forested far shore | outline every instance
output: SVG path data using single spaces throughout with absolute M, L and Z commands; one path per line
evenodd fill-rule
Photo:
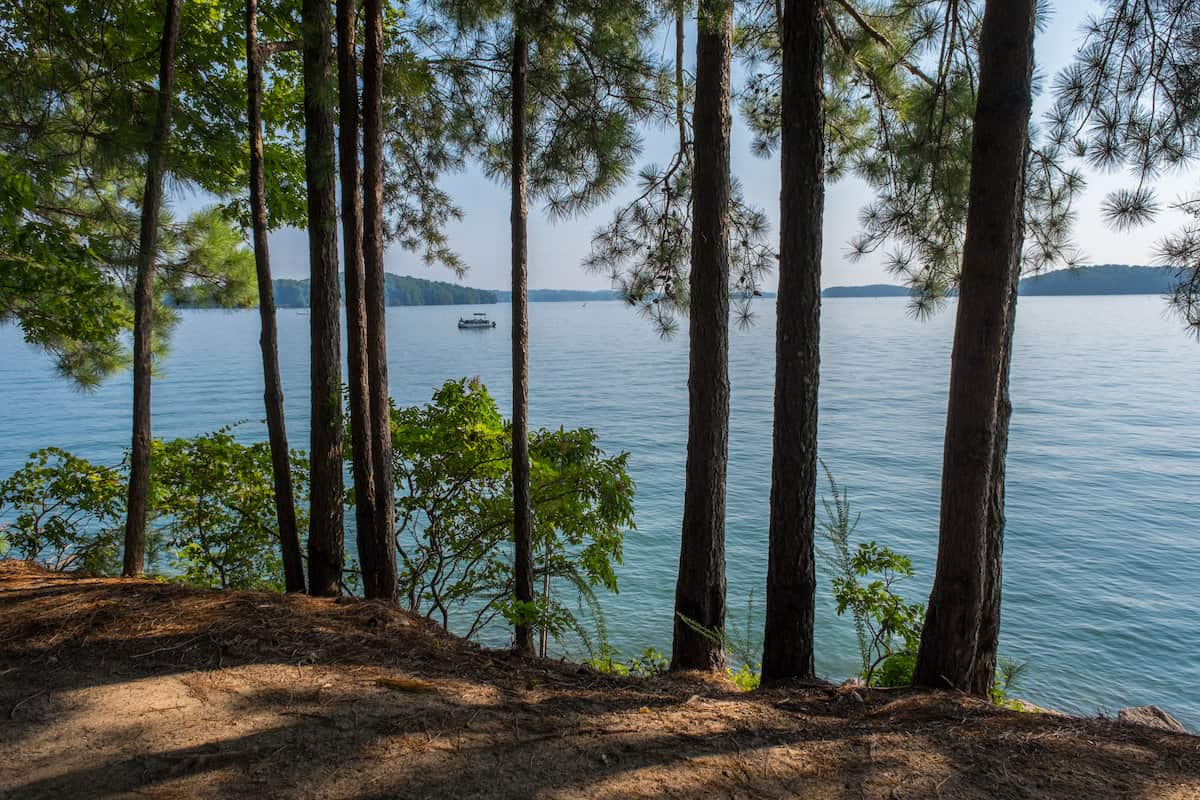
M 385 297 L 387 306 L 462 305 L 496 304 L 498 292 L 391 273 L 385 273 Z M 308 279 L 276 278 L 272 282 L 276 306 L 280 308 L 309 308 L 311 304 L 311 285 Z M 174 306 L 182 308 L 209 308 L 226 307 L 226 303 L 220 301 L 207 286 L 195 284 L 177 289 L 173 294 Z M 344 296 L 344 274 L 342 280 Z
M 1139 294 L 1168 295 L 1177 280 L 1177 268 L 1163 266 L 1115 265 L 1110 264 L 1062 269 L 1026 276 L 1020 281 L 1018 293 L 1023 296 L 1135 295 Z M 871 284 L 859 286 L 835 286 L 824 289 L 821 296 L 829 298 L 911 296 L 915 290 L 909 287 L 891 284 Z M 955 290 L 949 290 L 946 295 L 953 295 Z
M 449 283 L 386 273 L 386 305 L 392 306 L 508 304 L 512 301 L 512 291 L 480 289 Z M 618 290 L 535 289 L 528 292 L 528 302 L 594 302 L 626 300 Z M 226 298 L 219 298 L 211 288 L 195 283 L 175 290 L 172 297 L 174 306 L 180 308 L 225 308 L 230 306 Z M 273 279 L 272 284 L 278 308 L 310 308 L 310 282 L 306 279 Z M 775 294 L 761 291 L 757 296 L 761 298 L 773 298 Z
M 1019 284 L 1019 295 L 1026 296 L 1166 295 L 1175 281 L 1176 271 L 1174 267 L 1108 264 L 1056 270 L 1024 277 Z M 386 302 L 388 306 L 463 305 L 511 303 L 511 291 L 482 289 L 445 282 L 386 273 Z M 625 299 L 615 290 L 535 289 L 528 292 L 528 302 L 599 302 Z M 910 287 L 892 284 L 869 284 L 865 285 L 827 287 L 822 292 L 823 298 L 888 297 L 908 297 L 914 292 Z M 306 279 L 279 278 L 272 281 L 277 306 L 281 308 L 310 308 L 310 282 Z M 182 308 L 213 308 L 226 306 L 207 287 L 197 284 L 176 289 L 173 296 L 174 306 Z M 768 299 L 776 297 L 773 292 L 760 292 L 758 297 Z M 952 297 L 956 291 L 950 290 L 946 294 Z

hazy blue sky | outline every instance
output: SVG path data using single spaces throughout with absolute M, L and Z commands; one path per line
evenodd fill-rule
M 484 288 L 505 288 L 509 283 L 508 188 L 490 181 L 475 168 L 447 177 L 443 182 L 466 215 L 450 229 L 451 244 L 464 258 L 470 270 L 461 283 Z M 580 264 L 588 252 L 592 232 L 610 218 L 612 209 L 630 194 L 627 190 L 610 203 L 576 219 L 555 223 L 546 220 L 539 205 L 531 205 L 529 245 L 530 288 L 607 288 L 607 278 L 586 272 Z M 1156 240 L 1179 224 L 1180 215 L 1164 213 L 1155 225 L 1124 233 L 1109 230 L 1097 212 L 1106 191 L 1128 183 L 1127 174 L 1088 173 L 1088 188 L 1081 204 L 1076 239 L 1091 263 L 1152 263 Z M 852 263 L 845 258 L 846 244 L 857 231 L 858 210 L 870 198 L 865 186 L 854 178 L 827 187 L 824 233 L 823 285 L 895 282 L 885 274 L 878 257 Z M 1100 5 L 1090 0 L 1058 0 L 1050 24 L 1037 40 L 1037 67 L 1049 79 L 1070 61 L 1078 46 L 1080 23 Z M 777 221 L 779 179 L 777 158 L 758 159 L 749 152 L 750 135 L 734 114 L 733 166 L 751 202 L 766 210 L 773 224 Z M 271 241 L 274 271 L 281 277 L 304 277 L 308 270 L 305 232 L 287 229 L 274 234 Z M 386 255 L 387 271 L 443 280 L 454 280 L 452 273 L 441 267 L 427 267 L 414 255 L 394 246 Z M 642 160 L 660 163 L 670 155 L 673 137 L 648 130 Z M 1170 176 L 1159 183 L 1161 200 L 1171 201 L 1195 188 L 1195 174 Z M 1045 108 L 1048 99 L 1042 97 L 1037 106 Z

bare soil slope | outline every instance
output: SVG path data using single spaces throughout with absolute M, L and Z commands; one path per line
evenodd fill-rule
M 71 578 L 0 561 L 0 795 L 9 798 L 145 797 L 453 798 L 785 797 L 902 800 L 921 798 L 1200 798 L 1200 739 L 1107 721 L 1005 711 L 953 695 L 876 691 L 866 698 L 831 687 L 799 687 L 746 694 L 712 682 L 665 679 L 648 683 L 597 675 L 577 667 L 480 649 L 376 603 L 203 591 L 137 580 Z

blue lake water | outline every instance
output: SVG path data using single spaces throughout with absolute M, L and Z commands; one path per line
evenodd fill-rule
M 1200 392 L 1200 352 L 1156 297 L 1021 298 L 1013 373 L 1014 412 L 1009 459 L 1002 654 L 1031 663 L 1018 694 L 1043 705 L 1089 713 L 1148 703 L 1163 704 L 1193 728 L 1200 727 L 1200 418 L 1193 405 Z M 603 598 L 614 645 L 628 655 L 650 645 L 669 650 L 686 438 L 686 335 L 665 342 L 619 303 L 531 304 L 531 423 L 593 427 L 608 451 L 628 450 L 637 488 L 637 529 L 627 536 L 620 595 Z M 827 299 L 823 309 L 821 454 L 862 514 L 857 534 L 913 555 L 917 575 L 903 590 L 912 600 L 925 600 L 934 567 L 941 449 L 953 308 L 923 322 L 909 318 L 903 299 Z M 158 437 L 191 436 L 242 419 L 244 437 L 263 437 L 257 312 L 186 311 L 154 389 L 154 433 Z M 761 599 L 765 576 L 773 385 L 774 303 L 763 301 L 754 327 L 731 335 L 732 406 L 727 530 L 730 626 L 743 627 L 750 593 Z M 129 437 L 130 385 L 126 375 L 84 395 L 55 375 L 48 358 L 21 343 L 18 330 L 0 328 L 0 475 L 8 475 L 34 449 L 53 444 L 110 464 L 118 462 Z M 480 376 L 506 412 L 511 406 L 507 306 L 480 307 L 499 321 L 494 331 L 458 331 L 455 323 L 470 307 L 389 308 L 391 391 L 399 404 L 423 403 L 447 377 Z M 294 310 L 280 314 L 281 359 L 292 445 L 307 446 L 307 317 Z M 836 616 L 823 573 L 817 624 L 819 672 L 835 679 L 854 673 L 857 658 L 851 623 Z

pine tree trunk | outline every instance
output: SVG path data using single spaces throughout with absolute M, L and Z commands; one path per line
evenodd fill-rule
M 1005 3 L 990 0 L 985 7 L 980 46 L 979 91 L 975 116 L 968 214 L 953 347 L 944 451 L 938 560 L 913 681 L 918 686 L 952 688 L 979 694 L 987 664 L 980 652 L 982 621 L 988 590 L 989 551 L 998 559 L 998 549 L 989 543 L 1006 342 L 1014 308 L 1010 301 L 1022 245 L 1023 179 L 1030 113 L 1036 0 Z
M 367 598 L 396 600 L 398 586 L 394 524 L 394 498 L 386 324 L 386 288 L 384 272 L 384 252 L 382 195 L 383 189 L 383 118 L 382 114 L 383 60 L 382 0 L 366 0 L 364 7 L 365 41 L 363 86 L 364 212 L 365 291 L 367 319 L 367 366 L 370 380 L 371 450 L 374 485 L 374 520 L 368 548 L 362 549 L 364 589 Z
M 683 618 L 720 634 L 724 631 L 726 585 L 724 543 L 729 403 L 728 353 L 729 298 L 729 213 L 731 190 L 730 163 L 730 62 L 732 46 L 732 4 L 724 0 L 703 0 L 699 3 L 694 118 L 694 163 L 689 326 L 689 422 L 681 548 L 675 600 L 674 631 L 671 666 L 672 670 L 716 670 L 724 666 L 722 643 L 693 629 Z
M 998 652 L 998 639 L 1001 619 L 1003 542 L 1005 523 L 1006 458 L 1012 407 L 1009 386 L 1019 276 L 1019 267 L 1013 279 L 1010 295 L 1010 314 L 1005 336 L 1005 353 L 1000 380 L 1000 389 L 988 514 L 988 528 L 984 567 L 984 585 L 976 668 L 971 694 L 987 697 L 994 686 Z
M 814 678 L 815 537 L 820 319 L 820 282 L 824 188 L 823 37 L 821 0 L 787 0 L 782 21 L 782 88 L 780 248 L 777 320 L 772 481 L 770 501 L 770 531 L 762 678 L 766 681 L 791 678 Z
M 512 336 L 513 411 L 512 426 L 512 467 L 514 522 L 514 594 L 517 602 L 530 604 L 534 601 L 530 472 L 528 437 L 528 400 L 527 213 L 526 188 L 527 179 L 526 104 L 528 61 L 528 42 L 521 28 L 522 4 L 518 2 L 515 16 L 512 70 L 512 139 L 511 144 L 512 178 L 511 186 Z M 521 653 L 534 654 L 532 627 L 526 621 L 515 625 L 514 648 Z
M 264 401 L 272 461 L 275 501 L 286 592 L 303 593 L 306 588 L 295 512 L 290 460 L 284 413 L 284 401 L 279 368 L 276 314 L 268 247 L 268 218 L 265 194 L 265 173 L 262 130 L 262 57 L 257 40 L 257 0 L 246 0 L 247 31 L 247 86 L 250 151 L 250 204 L 261 323 L 260 346 L 262 354 L 264 381 Z
M 336 7 L 337 51 L 339 86 L 338 142 L 347 334 L 348 390 L 357 546 L 365 587 L 368 583 L 366 576 L 376 568 L 376 557 L 371 547 L 375 534 L 375 492 L 371 437 L 371 422 L 367 351 L 367 318 L 364 292 L 363 215 L 358 154 L 359 126 L 358 73 L 355 46 L 355 0 L 338 0 Z
M 311 289 L 311 430 L 310 533 L 308 543 L 310 593 L 321 597 L 340 594 L 343 562 L 343 516 L 342 429 L 336 181 L 334 147 L 334 115 L 337 92 L 331 61 L 333 27 L 329 4 L 321 0 L 303 0 L 302 21 L 305 134 L 305 156 Z
M 134 293 L 133 373 L 133 419 L 123 565 L 123 575 L 129 577 L 139 576 L 144 572 L 151 444 L 151 392 L 153 352 L 154 286 L 158 238 L 158 222 L 162 204 L 163 184 L 171 125 L 176 51 L 180 27 L 181 0 L 167 0 L 160 51 L 159 82 L 155 123 L 148 151 L 147 170 L 141 213 L 137 274 Z

